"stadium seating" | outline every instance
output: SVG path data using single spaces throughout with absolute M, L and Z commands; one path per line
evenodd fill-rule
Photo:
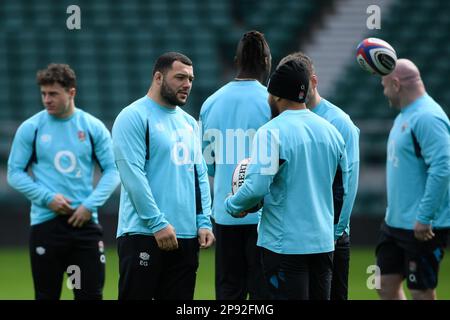
M 81 10 L 81 30 L 66 29 L 67 7 L 74 2 L 69 0 L 52 1 L 3 0 L 0 9 L 0 157 L 3 169 L 7 158 L 11 141 L 16 128 L 22 121 L 42 108 L 35 80 L 36 71 L 51 62 L 64 62 L 70 64 L 77 73 L 78 83 L 77 105 L 105 121 L 109 129 L 116 116 L 124 106 L 145 94 L 150 84 L 153 61 L 164 51 L 181 51 L 193 59 L 196 77 L 186 110 L 196 118 L 205 98 L 234 76 L 233 59 L 237 42 L 244 31 L 256 29 L 264 32 L 272 50 L 274 67 L 284 55 L 300 48 L 319 20 L 324 8 L 338 4 L 333 0 L 308 1 L 292 0 L 216 0 L 212 1 L 196 0 L 135 0 L 121 1 L 99 0 L 80 0 L 76 2 Z M 391 10 L 382 13 L 382 29 L 368 35 L 382 38 L 392 44 L 400 57 L 408 57 L 418 64 L 429 92 L 448 112 L 450 105 L 450 41 L 450 2 L 442 0 L 414 1 L 393 0 Z M 385 148 L 388 131 L 396 112 L 389 108 L 383 95 L 379 77 L 366 75 L 352 59 L 329 99 L 345 109 L 361 129 L 361 161 L 366 166 L 384 166 Z M 357 211 L 378 212 L 382 211 L 381 191 L 363 191 L 358 194 Z
M 421 71 L 427 90 L 432 97 L 441 104 L 448 114 L 450 107 L 450 95 L 448 89 L 450 85 L 450 58 L 450 46 L 448 40 L 450 36 L 450 3 L 439 0 L 432 0 L 424 2 L 395 1 L 390 11 L 382 17 L 381 30 L 372 32 L 368 35 L 381 38 L 389 42 L 396 50 L 399 58 L 408 58 L 414 61 Z M 344 75 L 335 87 L 335 91 L 331 98 L 337 105 L 344 106 L 346 111 L 350 114 L 357 124 L 362 123 L 391 123 L 397 112 L 389 108 L 387 101 L 383 94 L 380 77 L 374 76 L 369 76 L 353 62 L 347 69 Z M 362 148 L 361 152 L 362 160 L 375 164 L 381 164 L 386 155 L 386 144 L 389 126 L 383 125 L 385 131 L 379 131 L 375 134 L 363 127 L 361 133 Z
M 38 87 L 34 84 L 36 71 L 51 62 L 68 62 L 76 71 L 79 85 L 76 104 L 104 120 L 110 126 L 121 109 L 134 100 L 144 95 L 151 81 L 152 64 L 158 55 L 165 51 L 181 51 L 191 57 L 194 63 L 196 80 L 186 110 L 196 117 L 204 99 L 216 89 L 229 80 L 237 41 L 244 31 L 253 28 L 262 30 L 272 44 L 274 64 L 287 52 L 296 49 L 299 31 L 307 25 L 307 15 L 318 6 L 311 2 L 287 1 L 285 6 L 273 1 L 230 1 L 226 0 L 206 1 L 197 0 L 185 1 L 178 0 L 170 1 L 160 0 L 152 1 L 136 0 L 113 2 L 106 0 L 89 1 L 83 0 L 76 2 L 81 10 L 81 30 L 67 30 L 66 19 L 70 16 L 65 12 L 71 1 L 57 1 L 45 0 L 30 2 L 23 0 L 3 2 L 0 11 L 0 71 L 0 101 L 2 105 L 0 113 L 1 119 L 18 123 L 41 109 Z M 10 146 L 0 150 L 0 158 L 5 160 Z M 244 20 L 238 21 L 235 12 L 245 12 Z M 273 10 L 279 11 L 285 17 L 279 21 Z M 6 138 L 9 143 L 12 133 Z

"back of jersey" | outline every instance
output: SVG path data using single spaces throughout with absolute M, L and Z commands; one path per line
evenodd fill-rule
M 308 110 L 286 110 L 259 130 L 256 137 L 257 149 L 261 148 L 251 158 L 259 158 L 258 164 L 248 169 L 247 178 L 253 189 L 257 189 L 268 184 L 266 180 L 262 180 L 257 176 L 264 176 L 263 169 L 269 175 L 274 175 L 264 199 L 264 205 L 258 235 L 258 245 L 280 254 L 309 254 L 334 251 L 334 234 L 333 230 L 334 218 L 332 186 L 338 166 L 343 174 L 343 189 L 347 184 L 347 164 L 344 141 L 337 129 L 327 121 Z M 264 161 L 265 152 L 264 147 L 270 141 L 271 161 Z M 280 163 L 279 168 L 269 173 L 269 167 L 276 168 L 274 164 Z
M 233 217 L 225 212 L 224 205 L 224 200 L 231 191 L 232 174 L 239 161 L 250 156 L 252 141 L 257 129 L 270 120 L 271 116 L 270 108 L 267 101 L 268 95 L 266 87 L 255 80 L 241 80 L 230 82 L 217 91 L 204 102 L 200 114 L 200 118 L 203 135 L 203 152 L 208 168 L 208 174 L 214 177 L 214 185 L 213 216 L 216 223 L 225 225 L 258 224 L 258 215 L 252 214 L 240 219 Z

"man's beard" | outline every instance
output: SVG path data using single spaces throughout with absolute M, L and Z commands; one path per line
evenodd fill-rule
M 314 93 L 314 89 L 312 89 L 311 84 L 308 90 L 307 94 L 305 98 L 305 103 L 308 108 L 313 107 L 312 104 L 315 100 Z
M 390 107 L 391 108 L 396 109 L 400 109 L 400 106 L 399 99 L 395 99 L 387 97 L 388 103 Z
M 175 106 L 181 106 L 185 105 L 186 101 L 183 101 L 177 98 L 177 94 L 170 88 L 164 80 L 163 80 L 160 93 L 162 98 L 169 104 Z
M 272 120 L 273 119 L 276 117 L 280 114 L 275 104 L 276 103 L 272 103 L 268 104 L 270 105 Z

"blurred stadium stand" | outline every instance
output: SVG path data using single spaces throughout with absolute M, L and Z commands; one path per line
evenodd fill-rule
M 99 0 L 94 1 L 50 0 L 3 0 L 0 6 L 0 173 L 1 182 L 0 189 L 1 216 L 14 213 L 27 216 L 28 204 L 24 197 L 7 186 L 5 175 L 6 162 L 13 135 L 21 122 L 41 109 L 39 89 L 35 83 L 35 72 L 51 62 L 69 63 L 77 73 L 78 87 L 76 105 L 103 120 L 109 128 L 122 108 L 145 94 L 150 84 L 153 62 L 164 51 L 180 51 L 188 55 L 194 62 L 195 81 L 191 96 L 185 109 L 196 118 L 204 99 L 234 76 L 233 61 L 236 45 L 243 32 L 254 28 L 264 32 L 272 50 L 274 67 L 286 53 L 313 47 L 327 28 L 337 28 L 332 22 L 344 9 L 355 5 L 355 0 L 188 0 L 133 0 L 121 1 Z M 448 111 L 450 104 L 450 41 L 450 2 L 442 0 L 414 1 L 380 0 L 368 2 L 381 5 L 382 29 L 374 32 L 367 29 L 365 23 L 367 6 L 349 15 L 362 17 L 363 22 L 356 26 L 346 17 L 341 28 L 360 29 L 357 33 L 343 35 L 350 44 L 344 56 L 334 62 L 337 68 L 324 68 L 325 74 L 335 72 L 335 76 L 326 89 L 326 97 L 349 113 L 361 130 L 361 182 L 355 210 L 355 222 L 381 218 L 385 208 L 384 177 L 385 145 L 389 128 L 395 115 L 383 97 L 379 78 L 365 73 L 355 64 L 354 49 L 362 37 L 373 36 L 382 38 L 392 44 L 400 57 L 408 57 L 418 64 L 430 94 Z M 67 6 L 77 4 L 81 9 L 81 30 L 66 29 Z M 116 193 L 102 212 L 109 214 L 117 214 L 118 198 Z M 337 38 L 324 49 L 333 54 L 336 50 Z

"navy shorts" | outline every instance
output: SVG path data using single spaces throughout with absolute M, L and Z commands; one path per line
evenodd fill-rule
M 60 298 L 63 282 L 64 273 L 73 277 L 73 292 L 75 300 L 97 300 L 102 299 L 105 276 L 105 264 L 104 245 L 102 240 L 103 230 L 99 224 L 89 221 L 82 228 L 77 228 L 68 224 L 69 216 L 58 216 L 53 219 L 31 226 L 30 239 L 30 256 L 36 300 L 56 300 Z M 77 277 L 79 282 L 75 281 Z
M 178 249 L 170 251 L 164 251 L 159 248 L 154 236 L 137 234 L 134 235 L 126 234 L 118 237 L 119 275 L 119 300 L 193 300 L 196 280 L 196 276 L 199 263 L 199 243 L 197 238 L 183 239 L 177 239 L 178 243 Z
M 435 236 L 432 240 L 426 241 L 420 241 L 415 238 L 413 230 L 408 230 L 390 227 L 383 222 L 380 232 L 380 238 L 376 249 L 377 263 L 380 269 L 381 275 L 392 274 L 402 274 L 406 279 L 408 288 L 420 290 L 433 289 L 437 287 L 439 266 L 443 258 L 448 236 L 448 229 L 433 230 Z

